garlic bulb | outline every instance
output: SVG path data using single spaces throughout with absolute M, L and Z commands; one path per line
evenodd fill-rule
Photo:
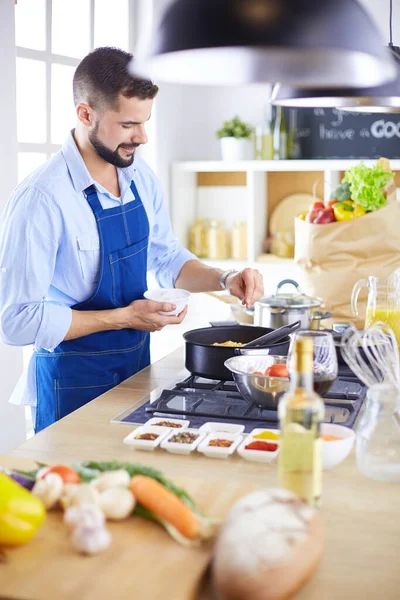
M 99 500 L 99 495 L 96 489 L 89 484 L 66 484 L 64 487 L 63 492 L 60 499 L 61 504 L 64 510 L 68 508 L 73 505 L 80 504 L 98 504 Z M 47 475 L 46 480 L 49 479 Z
M 64 521 L 69 528 L 95 528 L 104 527 L 105 523 L 105 515 L 97 505 L 85 503 L 70 506 L 64 513 Z
M 52 508 L 60 500 L 64 486 L 61 476 L 56 473 L 50 473 L 44 478 L 36 481 L 32 490 L 32 494 L 38 497 L 43 503 L 47 509 Z
M 101 492 L 99 496 L 99 506 L 108 520 L 121 520 L 129 516 L 133 511 L 135 504 L 135 499 L 131 491 L 122 487 L 112 487 L 114 488 L 109 488 Z
M 121 487 L 128 488 L 130 481 L 131 477 L 127 471 L 123 469 L 117 470 L 104 472 L 91 481 L 91 485 L 96 488 L 100 492 L 106 489 L 114 487 Z
M 35 477 L 36 481 L 41 479 L 49 472 L 50 468 L 49 466 L 45 466 L 40 468 L 39 468 L 37 472 Z
M 72 543 L 76 550 L 84 554 L 92 555 L 100 552 L 106 549 L 111 544 L 111 534 L 103 527 L 77 527 L 72 534 Z

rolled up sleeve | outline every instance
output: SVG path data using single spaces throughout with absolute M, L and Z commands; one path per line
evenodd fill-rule
M 10 345 L 22 346 L 33 344 L 36 349 L 44 348 L 51 351 L 63 340 L 71 324 L 72 312 L 69 307 L 45 299 L 52 281 L 62 230 L 62 219 L 58 208 L 52 200 L 34 187 L 29 187 L 20 192 L 16 190 L 0 218 L 0 337 L 3 342 Z
M 163 192 L 160 183 L 154 175 L 153 185 L 154 203 L 154 222 L 151 234 L 151 242 L 149 250 L 148 263 L 149 270 L 153 271 L 160 286 L 163 287 L 174 287 L 177 278 L 184 264 L 190 260 L 197 260 L 196 256 L 186 249 L 182 247 L 173 234 L 168 210 L 165 204 Z

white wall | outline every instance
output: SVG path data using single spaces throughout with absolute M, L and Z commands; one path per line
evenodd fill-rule
M 0 179 L 1 183 L 0 210 L 3 208 L 9 195 L 17 183 L 17 150 L 15 101 L 15 48 L 14 25 L 14 0 L 0 0 L 0 54 L 1 58 L 0 69 L 0 129 L 1 133 L 0 144 Z M 21 349 L 7 346 L 0 344 L 0 453 L 5 452 L 25 440 L 25 425 L 24 408 L 10 405 L 8 399 L 22 370 L 23 358 Z

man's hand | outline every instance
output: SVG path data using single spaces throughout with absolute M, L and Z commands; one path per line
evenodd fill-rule
M 181 323 L 186 316 L 188 307 L 186 306 L 182 312 L 177 316 L 160 315 L 160 311 L 167 312 L 175 310 L 176 306 L 171 303 L 164 303 L 147 300 L 137 300 L 128 305 L 124 310 L 124 327 L 133 329 L 142 330 L 150 332 L 160 331 L 165 325 L 177 324 Z
M 229 290 L 230 294 L 240 299 L 243 305 L 250 307 L 263 296 L 264 292 L 263 282 L 263 278 L 259 271 L 249 268 L 245 268 L 244 270 L 238 273 L 228 276 L 226 283 L 227 289 Z

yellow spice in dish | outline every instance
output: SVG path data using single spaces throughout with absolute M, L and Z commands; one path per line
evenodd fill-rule
M 256 439 L 271 440 L 275 440 L 273 441 L 279 440 L 279 435 L 276 433 L 269 431 L 265 431 L 253 436 Z

